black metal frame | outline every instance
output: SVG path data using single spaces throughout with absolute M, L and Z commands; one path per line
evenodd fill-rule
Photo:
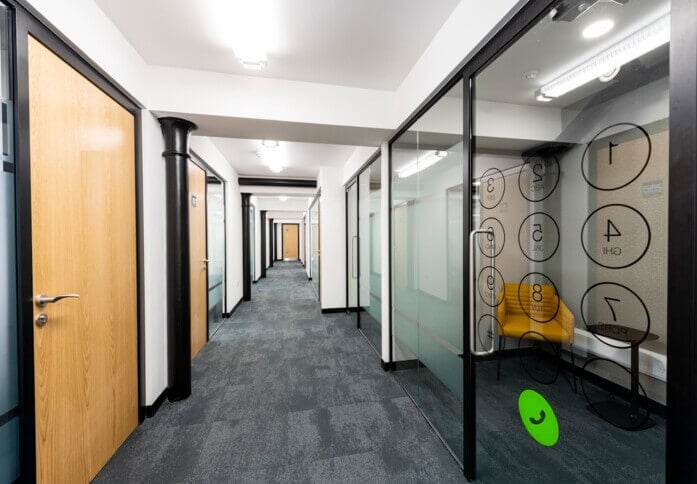
M 11 82 L 15 106 L 14 140 L 16 159 L 15 183 L 18 303 L 17 308 L 18 331 L 19 411 L 20 423 L 19 442 L 21 480 L 28 482 L 36 481 L 36 438 L 34 376 L 33 299 L 30 156 L 29 104 L 27 38 L 31 35 L 53 51 L 73 68 L 103 91 L 134 116 L 135 142 L 134 153 L 136 193 L 136 234 L 138 357 L 138 391 L 139 423 L 145 418 L 144 391 L 143 307 L 144 293 L 143 270 L 143 211 L 141 115 L 140 104 L 82 53 L 63 38 L 53 26 L 39 19 L 20 2 L 15 0 L 7 0 L 6 4 L 11 7 L 11 14 L 13 21 L 9 49 L 11 53 Z
M 195 151 L 190 149 L 190 153 L 193 161 L 203 168 L 208 173 L 218 179 L 223 188 L 223 212 L 224 224 L 223 228 L 224 240 L 224 287 L 223 302 L 224 306 L 223 315 L 229 310 L 227 292 L 228 286 L 228 275 L 227 264 L 228 260 L 227 235 L 228 216 L 227 215 L 227 185 L 223 177 L 215 170 L 199 155 Z M 208 225 L 208 218 L 206 214 L 206 220 Z M 206 232 L 208 236 L 208 230 Z
M 697 168 L 694 163 L 697 153 L 697 6 L 693 0 L 671 0 L 670 95 L 670 172 L 681 176 L 670 176 L 669 202 L 668 299 L 668 353 L 670 361 L 667 387 L 666 480 L 670 482 L 697 480 L 697 441 L 692 434 L 692 429 L 697 428 L 697 387 L 694 383 L 694 376 L 697 372 L 697 330 L 693 323 L 697 318 Z M 395 132 L 389 141 L 389 200 L 392 201 L 392 144 L 423 114 L 428 110 L 457 82 L 464 79 L 463 116 L 463 152 L 468 156 L 463 166 L 463 182 L 471 184 L 472 164 L 472 92 L 470 79 L 535 24 L 555 2 L 551 0 L 520 1 L 472 51 L 410 116 Z M 474 480 L 476 470 L 476 392 L 475 361 L 467 350 L 464 360 L 463 382 L 466 394 L 463 404 L 465 449 L 464 472 L 467 479 Z M 471 227 L 471 197 L 464 196 L 464 207 L 463 260 L 467 260 Z M 467 328 L 468 300 L 464 297 L 463 330 L 464 347 L 469 348 L 469 332 Z M 389 207 L 389 243 L 392 248 L 392 207 Z M 464 295 L 470 292 L 468 276 L 463 273 Z M 390 249 L 390 292 L 392 296 L 392 253 Z M 392 307 L 390 313 L 390 334 L 393 339 Z
M 251 301 L 251 280 L 250 267 L 251 263 L 250 258 L 250 201 L 251 193 L 241 193 L 242 225 L 242 257 L 243 279 L 243 301 Z
M 309 219 L 310 225 L 309 230 L 311 239 L 311 226 L 312 218 L 311 214 L 312 208 L 317 202 L 317 208 L 318 218 L 317 222 L 318 228 L 318 245 L 321 246 L 320 215 L 321 206 L 320 202 L 321 194 L 321 188 L 313 198 L 308 208 Z M 318 287 L 317 296 L 321 306 L 321 250 L 319 254 L 318 266 L 319 274 L 317 274 L 317 289 Z M 315 276 L 312 272 L 312 267 L 310 263 L 310 273 L 309 280 L 313 280 Z M 311 240 L 310 241 L 310 248 L 311 250 Z M 311 251 L 310 251 L 310 256 L 312 256 Z
M 260 279 L 266 277 L 266 265 L 267 261 L 266 246 L 266 239 L 267 223 L 266 218 L 267 210 L 260 210 L 261 234 L 260 240 L 261 248 L 261 260 L 262 258 Z

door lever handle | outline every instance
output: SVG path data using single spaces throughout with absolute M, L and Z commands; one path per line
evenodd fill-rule
M 80 298 L 79 294 L 68 294 L 56 296 L 51 297 L 44 294 L 40 294 L 34 297 L 34 301 L 38 307 L 44 307 L 48 304 L 56 303 L 63 299 L 69 298 L 73 298 L 78 299 Z

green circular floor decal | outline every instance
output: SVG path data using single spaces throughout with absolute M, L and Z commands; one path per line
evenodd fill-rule
M 555 414 L 549 402 L 539 393 L 533 390 L 527 389 L 522 392 L 519 397 L 518 404 L 520 416 L 525 427 L 531 436 L 539 443 L 544 446 L 551 447 L 557 443 L 559 436 L 559 425 Z

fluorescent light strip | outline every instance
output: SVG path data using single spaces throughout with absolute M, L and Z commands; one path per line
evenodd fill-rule
M 557 98 L 599 77 L 604 74 L 625 64 L 665 44 L 670 41 L 670 22 L 669 13 L 621 41 L 610 48 L 542 87 L 540 91 L 545 97 Z
M 421 171 L 426 169 L 440 161 L 445 157 L 443 156 L 439 156 L 438 153 L 444 153 L 442 151 L 438 152 L 432 152 L 421 160 L 416 161 L 411 163 L 397 172 L 400 178 L 406 178 L 411 176 Z

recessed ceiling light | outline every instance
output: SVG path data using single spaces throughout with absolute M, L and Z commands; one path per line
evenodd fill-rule
M 269 167 L 270 170 L 275 173 L 279 173 L 282 172 L 283 168 L 283 166 L 279 164 L 270 164 Z
M 278 197 L 280 201 L 285 202 L 289 199 L 288 198 L 287 196 L 280 196 Z
M 448 153 L 447 151 L 437 151 L 435 155 L 439 158 L 443 158 L 447 157 Z
M 582 37 L 586 39 L 594 39 L 602 36 L 606 34 L 614 28 L 614 21 L 607 19 L 603 19 L 592 23 L 583 29 L 582 33 Z
M 262 144 L 264 147 L 273 148 L 278 147 L 279 145 L 279 141 L 275 140 L 270 140 L 264 139 L 266 140 L 262 140 Z
M 549 102 L 553 100 L 553 98 L 546 97 L 546 96 L 542 94 L 538 94 L 536 97 L 536 100 L 540 102 Z
M 266 65 L 266 61 L 248 61 L 240 59 L 239 60 L 241 64 L 242 64 L 245 69 L 252 70 L 262 70 Z

